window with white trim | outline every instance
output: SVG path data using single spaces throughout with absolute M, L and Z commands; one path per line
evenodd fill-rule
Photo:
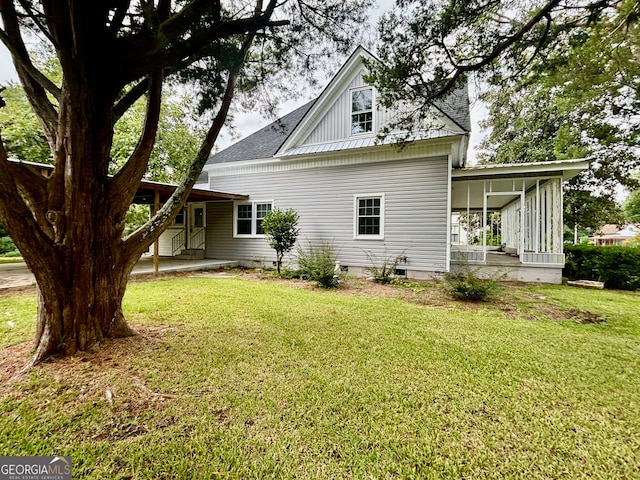
M 174 227 L 175 226 L 184 226 L 185 220 L 185 210 L 183 207 L 178 214 L 176 216 L 173 222 Z
M 273 205 L 273 201 L 258 201 L 254 202 L 234 202 L 234 229 L 233 233 L 235 237 L 264 236 L 264 232 L 262 228 L 262 222 L 264 218 L 271 210 Z
M 371 133 L 373 130 L 373 89 L 369 87 L 364 88 L 351 91 L 351 134 L 354 135 L 366 133 Z
M 355 196 L 354 207 L 355 214 L 354 229 L 354 238 L 377 239 L 382 239 L 384 236 L 384 194 L 377 194 L 375 195 L 359 195 Z

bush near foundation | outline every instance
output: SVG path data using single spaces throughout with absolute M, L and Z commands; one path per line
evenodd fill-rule
M 605 288 L 613 289 L 634 290 L 640 289 L 640 247 L 579 245 L 565 245 L 566 262 L 563 271 L 563 275 L 571 280 L 594 280 L 604 282 Z

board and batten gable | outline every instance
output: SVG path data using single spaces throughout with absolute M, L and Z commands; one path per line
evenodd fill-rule
M 371 256 L 381 262 L 386 258 L 399 256 L 406 257 L 407 261 L 398 265 L 417 278 L 424 272 L 448 272 L 448 253 L 450 158 L 451 145 L 441 144 L 409 148 L 401 155 L 392 146 L 354 155 L 336 155 L 332 157 L 280 162 L 241 164 L 213 169 L 210 176 L 210 189 L 250 192 L 249 202 L 273 202 L 273 207 L 283 209 L 294 208 L 300 215 L 298 246 L 304 248 L 329 243 L 334 246 L 340 263 L 355 270 L 371 267 Z M 208 204 L 207 256 L 213 258 L 232 258 L 249 266 L 256 263 L 269 265 L 276 257 L 264 238 L 234 238 L 234 204 L 226 202 Z M 359 196 L 381 196 L 383 200 L 383 224 L 384 237 L 380 239 L 355 238 L 356 206 L 355 198 Z M 294 261 L 295 255 L 289 254 L 285 261 Z
M 376 134 L 400 116 L 405 111 L 410 113 L 414 109 L 410 106 L 385 109 L 378 103 L 376 89 L 365 82 L 363 76 L 367 73 L 362 58 L 375 59 L 368 51 L 360 47 L 351 56 L 327 86 L 318 99 L 280 148 L 278 155 L 285 155 L 290 151 L 295 151 L 309 145 L 324 145 L 332 149 L 331 143 L 349 141 L 358 142 L 360 146 L 378 144 L 389 144 L 393 142 L 394 134 L 382 140 L 376 138 Z M 373 100 L 373 128 L 371 132 L 353 134 L 351 130 L 352 92 L 367 88 L 371 88 Z M 436 107 L 431 107 L 431 117 L 421 121 L 421 127 L 416 127 L 415 138 L 433 138 L 438 136 L 467 135 L 467 131 Z M 468 102 L 465 108 L 468 113 Z
M 315 144 L 345 139 L 351 137 L 351 93 L 355 90 L 367 86 L 362 77 L 365 73 L 364 68 L 360 68 L 344 87 L 339 94 L 331 104 L 331 106 L 317 125 L 306 138 L 298 145 Z M 387 122 L 388 113 L 384 110 L 377 108 L 373 108 L 373 125 L 374 131 Z M 373 105 L 377 106 L 375 89 L 373 91 Z

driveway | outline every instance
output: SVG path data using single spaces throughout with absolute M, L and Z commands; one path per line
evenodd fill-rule
M 159 263 L 159 272 L 211 270 L 222 268 L 230 268 L 238 265 L 237 261 L 217 260 L 178 260 L 171 258 L 160 258 Z M 35 285 L 35 278 L 33 274 L 24 263 L 11 263 L 7 264 L 0 264 L 0 289 L 20 287 Z M 134 268 L 132 275 L 149 274 L 154 272 L 153 257 L 146 255 L 140 258 L 138 263 Z

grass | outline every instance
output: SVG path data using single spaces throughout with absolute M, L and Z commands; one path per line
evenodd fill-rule
M 24 262 L 24 261 L 22 257 L 0 257 L 0 264 L 22 263 Z
M 534 308 L 525 298 L 536 297 L 545 312 L 586 309 L 607 321 L 587 324 L 545 317 L 510 315 L 490 304 L 474 306 L 451 301 L 431 306 L 412 301 L 435 289 L 396 289 L 391 297 L 364 295 L 369 284 L 362 282 L 360 294 L 348 295 L 243 278 L 189 278 L 130 284 L 125 301 L 125 313 L 143 336 L 113 343 L 96 354 L 47 363 L 0 386 L 0 451 L 5 455 L 72 455 L 75 478 L 186 478 L 475 478 L 640 478 L 640 295 L 556 287 L 529 287 L 501 294 L 507 303 L 518 297 L 522 313 Z M 0 296 L 0 343 L 4 361 L 29 354 L 19 343 L 32 335 L 35 300 L 32 295 Z M 114 395 L 112 404 L 105 399 L 106 389 Z

